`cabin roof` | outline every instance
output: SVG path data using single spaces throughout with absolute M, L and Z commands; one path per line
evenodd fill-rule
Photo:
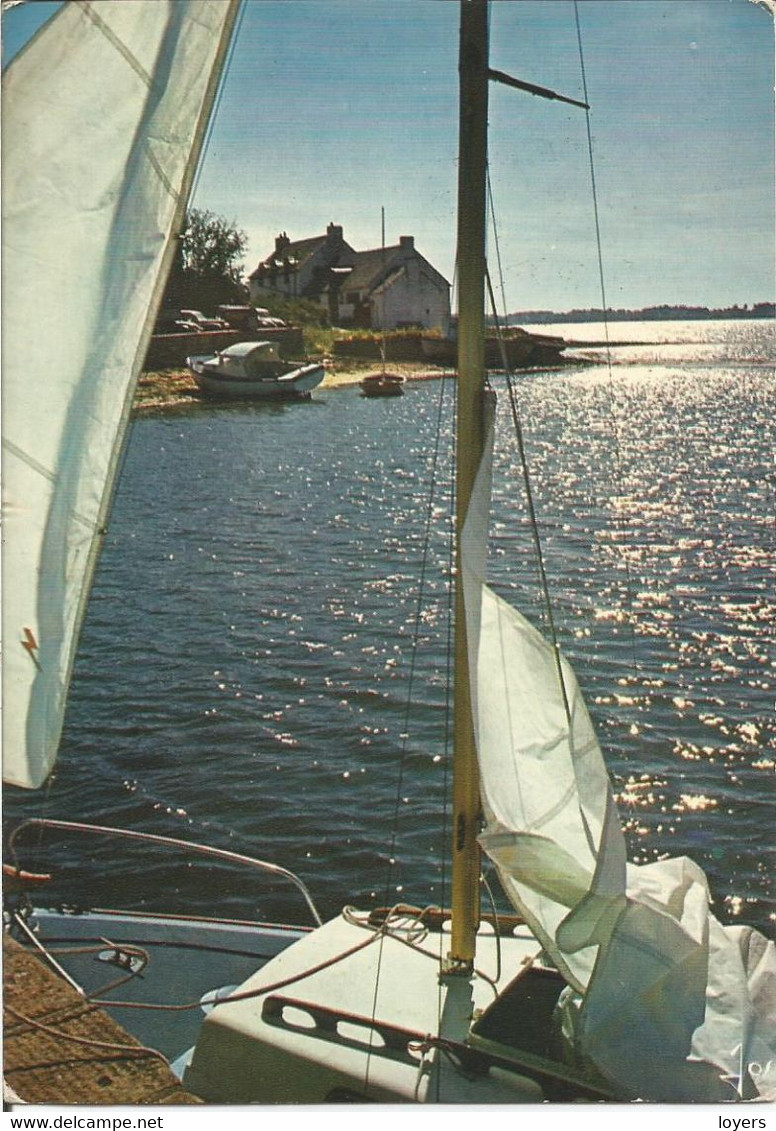
M 254 355 L 261 356 L 271 356 L 276 350 L 275 344 L 268 341 L 252 341 L 235 343 L 220 351 L 219 355 L 223 358 L 238 359 L 248 358 Z

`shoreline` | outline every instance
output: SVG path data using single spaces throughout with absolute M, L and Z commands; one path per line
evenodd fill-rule
M 204 402 L 198 394 L 196 383 L 188 368 L 179 368 L 142 372 L 138 382 L 133 403 L 133 413 Z M 380 361 L 349 359 L 346 364 L 339 360 L 325 359 L 326 376 L 319 389 L 334 389 L 357 385 L 370 372 L 380 371 Z M 454 371 L 448 368 L 437 367 L 419 362 L 390 362 L 389 371 L 401 375 L 408 381 L 433 380 L 454 375 Z
M 133 416 L 146 411 L 170 409 L 200 403 L 215 403 L 212 398 L 205 398 L 200 395 L 194 377 L 186 367 L 180 366 L 174 368 L 142 371 L 136 387 L 132 409 Z M 358 385 L 366 375 L 384 371 L 380 359 L 368 358 L 336 358 L 328 356 L 323 359 L 325 377 L 318 390 L 338 389 Z M 436 365 L 427 361 L 390 361 L 385 368 L 386 372 L 400 375 L 408 382 L 425 381 L 456 377 L 456 370 L 448 366 Z M 518 368 L 514 372 L 523 373 L 570 368 L 593 363 L 587 357 L 563 357 L 559 365 L 540 365 L 528 368 Z M 568 348 L 594 348 L 598 343 L 568 342 Z M 609 342 L 609 346 L 626 344 Z

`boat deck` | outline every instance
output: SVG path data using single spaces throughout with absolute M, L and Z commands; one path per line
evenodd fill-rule
M 161 1055 L 142 1046 L 103 1011 L 87 1002 L 37 956 L 4 935 L 3 946 L 4 1015 L 4 1071 L 6 1084 L 22 1101 L 38 1104 L 135 1105 L 182 1105 L 202 1102 L 184 1090 Z

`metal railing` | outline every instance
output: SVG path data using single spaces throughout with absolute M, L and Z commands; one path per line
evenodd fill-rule
M 304 899 L 316 925 L 321 926 L 322 920 L 304 882 L 291 871 L 278 865 L 235 852 L 177 838 L 107 826 L 43 818 L 28 818 L 14 828 L 9 837 L 8 850 L 15 867 L 18 867 L 16 843 L 21 833 L 30 828 L 46 829 L 107 836 L 148 843 L 165 847 L 180 849 L 193 854 L 251 867 L 285 879 L 295 886 Z

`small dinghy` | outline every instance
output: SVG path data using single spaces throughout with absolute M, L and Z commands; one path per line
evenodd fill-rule
M 386 372 L 372 374 L 362 379 L 360 383 L 361 395 L 367 397 L 393 397 L 403 395 L 404 391 L 404 377 L 399 374 Z

